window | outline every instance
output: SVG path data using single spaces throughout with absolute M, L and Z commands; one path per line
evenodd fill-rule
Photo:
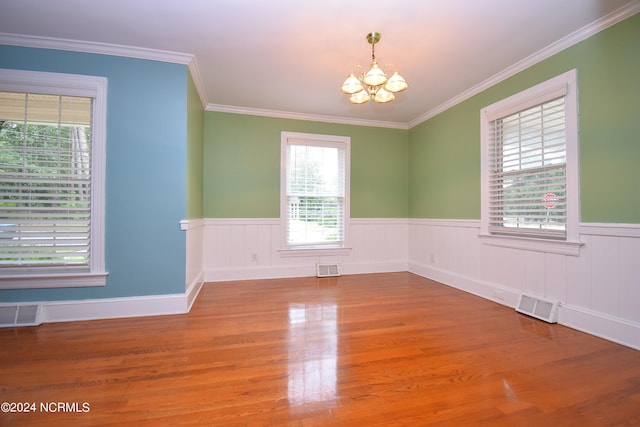
M 345 137 L 282 132 L 281 145 L 282 166 L 281 177 L 281 224 L 283 232 L 284 248 L 289 250 L 312 249 L 333 249 L 345 247 L 347 221 L 349 217 L 349 167 L 350 139 Z
M 578 236 L 579 209 L 576 74 L 573 70 L 483 109 L 481 113 L 482 144 L 482 235 L 485 243 L 544 251 L 574 254 L 579 249 Z
M 0 288 L 99 286 L 105 284 L 103 239 L 104 169 L 106 78 L 9 70 L 0 71 Z

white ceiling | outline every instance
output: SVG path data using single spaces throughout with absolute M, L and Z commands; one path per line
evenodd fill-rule
M 638 11 L 640 2 L 636 0 L 357 0 L 59 0 L 0 0 L 0 43 L 23 44 L 17 35 L 44 37 L 39 43 L 54 37 L 56 42 L 83 41 L 83 47 L 113 45 L 186 54 L 196 59 L 192 64 L 201 97 L 209 110 L 238 111 L 316 119 L 333 118 L 337 121 L 386 124 L 392 126 L 407 127 L 440 110 L 486 82 L 517 70 L 518 66 L 556 48 L 566 46 L 598 22 L 610 22 Z M 375 46 L 378 62 L 395 64 L 411 86 L 390 104 L 351 105 L 339 89 L 354 63 L 369 65 L 371 49 L 364 36 L 371 31 L 381 32 L 382 40 Z

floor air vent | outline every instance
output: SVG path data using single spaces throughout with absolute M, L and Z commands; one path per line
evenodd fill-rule
M 338 265 L 339 264 L 317 264 L 317 277 L 331 277 L 340 276 Z
M 38 325 L 41 323 L 40 318 L 40 304 L 12 304 L 10 305 L 0 305 L 0 327 L 9 327 L 32 326 Z
M 536 297 L 521 294 L 516 307 L 516 311 L 539 319 L 551 323 L 557 323 L 557 311 L 559 303 L 557 302 L 552 302 L 543 300 Z

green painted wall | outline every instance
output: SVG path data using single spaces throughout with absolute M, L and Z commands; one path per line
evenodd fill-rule
M 409 149 L 409 217 L 416 218 L 469 219 L 479 218 L 480 212 L 480 150 L 479 111 L 474 104 L 463 103 L 410 130 Z M 458 123 L 461 117 L 465 117 L 466 122 Z M 470 121 L 473 116 L 476 120 Z
M 580 123 L 580 150 L 582 222 L 640 223 L 640 166 L 640 13 L 633 17 L 586 41 L 568 52 L 567 56 L 575 59 L 578 64 Z
M 204 160 L 203 209 L 205 218 L 279 218 L 280 168 L 280 143 L 282 131 L 300 132 L 347 136 L 351 137 L 351 218 L 406 218 L 408 214 L 408 130 L 336 124 L 215 112 L 205 112 L 204 129 Z
M 640 177 L 640 77 L 640 13 L 571 47 L 488 89 L 464 102 L 409 130 L 409 216 L 413 218 L 480 219 L 480 109 L 499 100 L 574 68 L 578 69 L 581 194 L 581 222 L 640 223 L 640 193 L 637 188 Z
M 189 219 L 203 218 L 203 163 L 204 141 L 204 110 L 191 75 L 189 73 L 187 84 L 187 173 L 186 181 L 187 183 L 187 195 L 186 218 Z

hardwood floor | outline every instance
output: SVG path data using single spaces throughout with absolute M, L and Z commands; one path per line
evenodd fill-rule
M 0 426 L 102 425 L 329 426 L 478 426 L 589 426 L 632 425 L 640 423 L 640 352 L 557 325 L 551 325 L 523 316 L 510 309 L 408 273 L 392 273 L 320 279 L 312 278 L 213 283 L 206 285 L 190 313 L 186 315 L 50 324 L 29 328 L 0 330 L 0 402 L 36 404 L 32 413 L 0 413 Z

